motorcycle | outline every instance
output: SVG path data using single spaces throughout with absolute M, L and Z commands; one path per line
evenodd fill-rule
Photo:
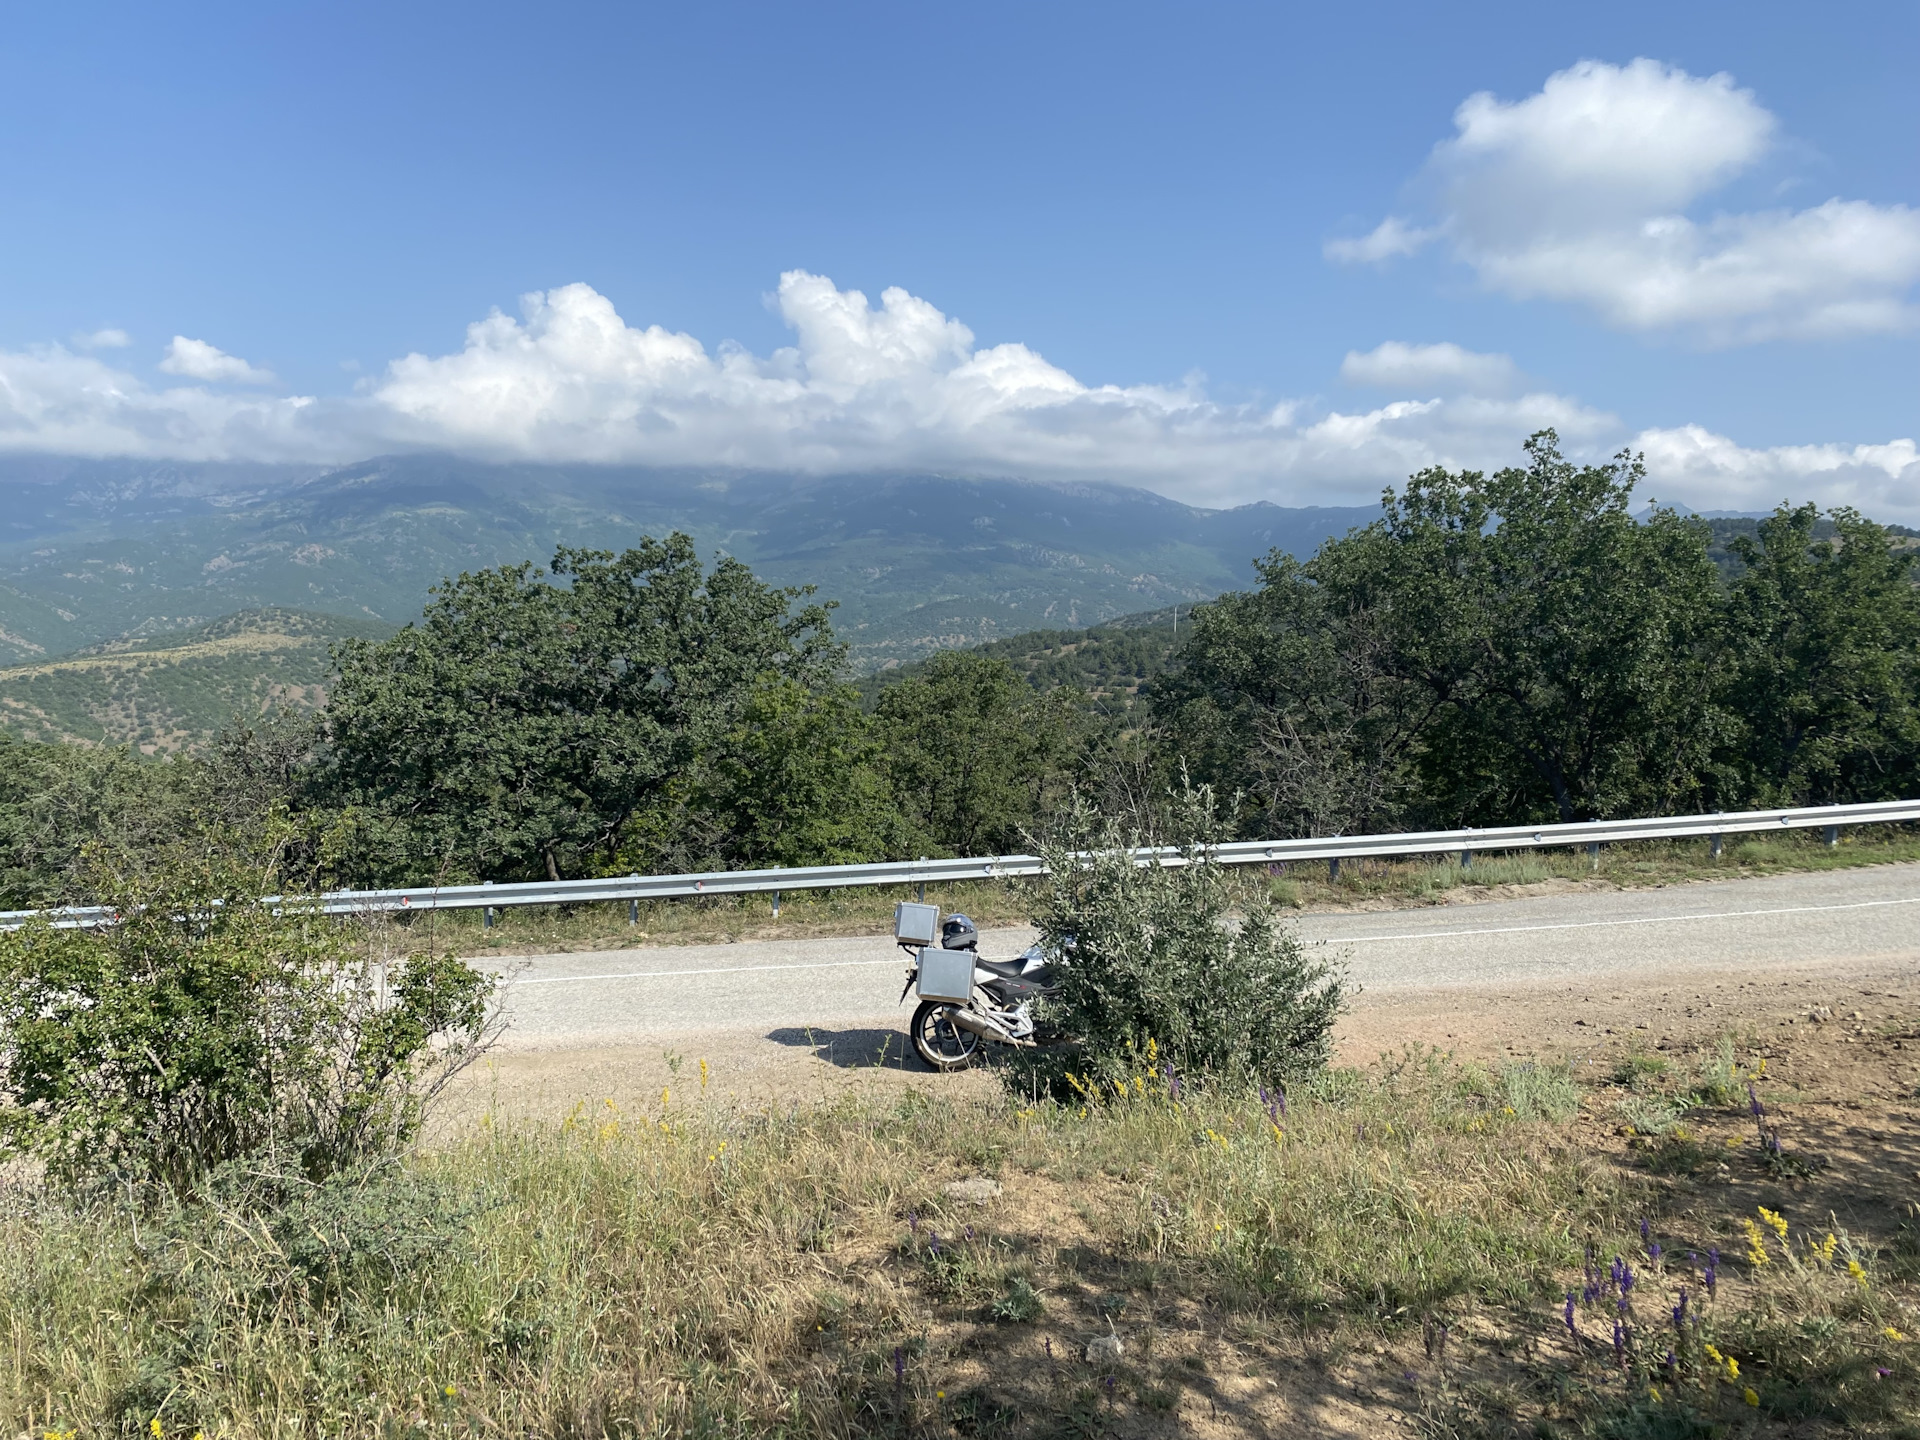
M 903 903 L 896 908 L 895 941 L 912 957 L 900 1000 L 918 988 L 919 1000 L 908 1029 L 913 1049 L 930 1068 L 943 1072 L 959 1071 L 977 1062 L 986 1043 L 1032 1048 L 1047 1039 L 1034 1014 L 1034 1004 L 1054 992 L 1057 966 L 1065 961 L 1035 944 L 1010 961 L 995 961 L 978 956 L 978 928 L 963 914 L 948 915 L 942 923 L 936 906 Z

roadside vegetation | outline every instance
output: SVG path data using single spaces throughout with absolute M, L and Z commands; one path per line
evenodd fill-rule
M 1708 1043 L 1646 1082 L 1680 1110 L 1664 1137 L 1622 1139 L 1616 1104 L 1638 1091 L 1537 1060 L 1483 1066 L 1421 1051 L 1312 1075 L 1261 1095 L 1140 1071 L 1065 1102 L 902 1095 L 752 1109 L 713 1098 L 726 1078 L 692 1070 L 640 1114 L 591 1100 L 552 1124 L 486 1120 L 437 1152 L 298 1189 L 284 1208 L 268 1212 L 227 1191 L 139 1210 L 104 1198 L 82 1205 L 16 1180 L 0 1208 L 0 1423 L 8 1434 L 149 1435 L 897 1436 L 1380 1433 L 1393 1421 L 1425 1436 L 1913 1435 L 1920 1402 L 1915 1248 L 1871 1167 L 1824 1161 L 1774 1102 L 1780 1087 L 1746 1049 Z M 1799 1171 L 1767 1151 L 1749 1108 L 1757 1102 Z

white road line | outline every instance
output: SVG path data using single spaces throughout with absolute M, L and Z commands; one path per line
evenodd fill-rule
M 1456 930 L 1430 930 L 1393 934 L 1328 937 L 1319 943 L 1333 945 L 1476 937 L 1489 935 L 1624 926 L 1809 913 L 1920 904 L 1920 896 L 1886 900 L 1720 912 L 1635 917 L 1583 922 L 1567 922 Z M 672 978 L 728 974 L 887 966 L 904 966 L 904 959 L 892 958 L 881 960 L 822 962 L 631 972 L 552 977 L 508 978 L 509 987 L 633 979 Z
M 1455 930 L 1434 930 L 1393 934 L 1328 937 L 1321 944 L 1347 944 L 1478 936 L 1499 934 L 1637 925 L 1872 908 L 1920 903 L 1920 896 L 1887 900 L 1735 911 L 1636 917 L 1584 922 L 1571 922 Z
M 641 978 L 661 978 L 740 973 L 858 967 L 883 965 L 903 967 L 904 959 L 803 963 L 757 966 L 746 966 L 636 972 L 620 972 L 594 975 L 508 979 L 509 986 L 550 984 Z

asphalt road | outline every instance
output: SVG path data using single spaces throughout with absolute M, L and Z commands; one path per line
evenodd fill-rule
M 1483 989 L 1564 980 L 1577 984 L 1611 977 L 1656 984 L 1663 973 L 1844 966 L 1849 962 L 1920 964 L 1920 865 L 1902 865 L 1622 892 L 1575 893 L 1407 910 L 1301 916 L 1298 932 L 1373 994 L 1461 986 Z M 653 948 L 524 957 L 496 962 L 507 978 L 508 1049 L 562 1049 L 641 1042 L 658 1035 L 812 1027 L 843 1028 L 851 1022 L 903 1023 L 909 1010 L 896 1002 L 905 978 L 905 959 L 885 937 Z M 1024 931 L 985 931 L 981 950 L 992 957 L 1015 954 L 1031 937 Z

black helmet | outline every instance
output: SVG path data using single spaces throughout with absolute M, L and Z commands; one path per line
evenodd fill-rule
M 943 948 L 951 950 L 964 950 L 977 948 L 978 929 L 965 914 L 952 914 L 943 922 L 941 943 Z

